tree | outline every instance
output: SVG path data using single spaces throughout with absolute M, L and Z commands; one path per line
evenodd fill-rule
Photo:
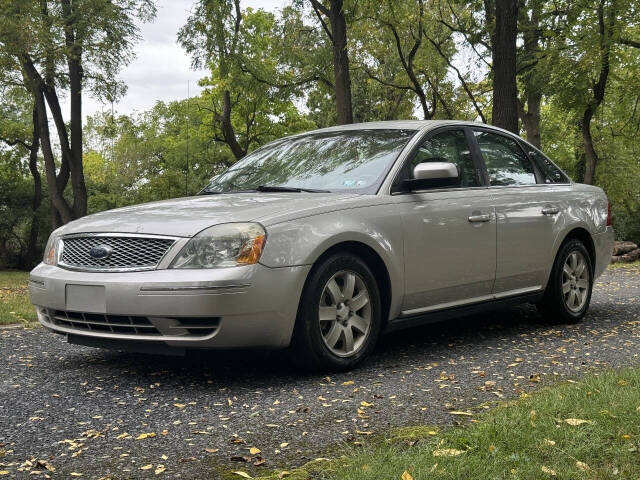
M 492 124 L 515 133 L 519 133 L 518 122 L 517 88 L 516 81 L 516 51 L 518 7 L 518 0 L 485 0 L 485 6 L 487 19 L 490 26 L 493 81 L 493 91 Z
M 442 28 L 432 21 L 430 4 L 426 9 L 424 0 L 399 2 L 388 0 L 382 3 L 376 2 L 364 8 L 372 14 L 366 21 L 360 20 L 357 27 L 361 48 L 360 54 L 362 67 L 370 78 L 391 89 L 412 92 L 417 98 L 424 119 L 434 119 L 439 104 L 443 112 L 442 116 L 452 118 L 454 114 L 449 103 L 453 87 L 447 79 L 448 63 L 456 50 L 450 37 Z M 429 31 L 425 24 L 430 21 Z
M 353 123 L 353 111 L 351 93 L 351 81 L 347 41 L 347 26 L 345 12 L 344 0 L 328 0 L 328 5 L 319 0 L 309 0 L 318 20 L 326 34 L 332 46 L 333 58 L 334 88 L 337 118 L 337 124 L 346 124 Z
M 38 253 L 38 241 L 40 226 L 39 210 L 42 202 L 42 185 L 40 173 L 38 169 L 38 153 L 40 145 L 40 131 L 38 123 L 38 116 L 34 106 L 29 101 L 29 97 L 25 98 L 27 93 L 21 86 L 5 89 L 2 97 L 5 101 L 0 103 L 0 141 L 9 146 L 21 147 L 22 152 L 13 152 L 18 154 L 16 161 L 20 162 L 18 170 L 22 169 L 22 158 L 24 154 L 28 155 L 27 165 L 33 184 L 33 193 L 31 201 L 31 210 L 29 231 L 24 252 L 19 262 L 21 267 L 29 267 L 35 264 Z M 7 191 L 8 196 L 12 197 L 12 191 Z M 4 157 L 11 159 L 11 155 Z
M 0 47 L 3 55 L 12 57 L 35 101 L 51 200 L 54 207 L 55 224 L 83 216 L 87 210 L 87 194 L 83 171 L 82 104 L 83 91 L 89 88 L 96 97 L 116 90 L 113 80 L 120 68 L 132 59 L 132 44 L 138 39 L 138 27 L 135 20 L 147 21 L 155 15 L 153 0 L 71 0 L 27 2 L 16 0 L 0 0 L 0 7 L 5 14 L 0 27 Z M 56 174 L 48 127 L 46 102 L 56 127 L 61 155 L 60 171 Z M 59 98 L 61 90 L 68 90 L 71 105 L 68 127 L 62 113 Z M 70 206 L 62 194 L 70 177 L 74 203 Z
M 209 65 L 211 74 L 199 82 L 206 89 L 201 98 L 192 100 L 192 107 L 202 111 L 202 120 L 212 140 L 227 145 L 237 161 L 254 148 L 281 135 L 312 128 L 313 124 L 303 119 L 293 103 L 297 90 L 308 81 L 297 82 L 290 75 L 279 72 L 282 49 L 277 32 L 276 20 L 273 14 L 262 10 L 240 10 L 239 1 L 208 1 L 199 3 L 187 23 L 180 31 L 179 38 L 182 45 L 192 56 L 194 66 Z
M 216 119 L 219 123 L 223 141 L 228 145 L 236 159 L 244 157 L 247 152 L 237 140 L 231 117 L 233 108 L 230 89 L 228 85 L 231 69 L 236 59 L 242 19 L 242 13 L 240 7 L 240 0 L 202 0 L 197 3 L 194 11 L 189 17 L 186 25 L 179 30 L 178 41 L 192 57 L 192 63 L 195 69 L 205 64 L 214 64 L 223 86 L 220 91 L 221 103 L 221 109 L 215 112 Z

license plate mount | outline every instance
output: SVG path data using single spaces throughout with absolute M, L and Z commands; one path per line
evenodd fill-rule
M 88 285 L 66 284 L 66 310 L 69 311 L 93 313 L 106 313 L 106 290 L 104 285 Z

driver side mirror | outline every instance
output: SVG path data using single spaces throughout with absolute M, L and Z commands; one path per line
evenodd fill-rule
M 402 191 L 412 191 L 438 187 L 455 186 L 459 184 L 459 174 L 457 166 L 453 163 L 442 161 L 421 162 L 413 168 L 413 179 L 407 179 L 402 182 Z

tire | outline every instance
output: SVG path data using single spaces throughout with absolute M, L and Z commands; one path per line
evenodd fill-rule
M 360 258 L 346 252 L 338 252 L 323 260 L 312 269 L 305 285 L 300 302 L 290 352 L 293 364 L 306 371 L 343 371 L 351 369 L 364 360 L 375 347 L 381 328 L 381 301 L 378 285 L 370 269 Z
M 562 245 L 556 257 L 544 296 L 537 306 L 545 321 L 552 323 L 566 323 L 571 324 L 578 323 L 585 315 L 588 309 L 591 297 L 593 284 L 593 269 L 590 255 L 582 242 L 571 238 Z

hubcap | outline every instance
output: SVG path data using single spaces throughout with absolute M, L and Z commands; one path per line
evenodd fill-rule
M 324 288 L 320 299 L 319 312 L 319 321 L 322 338 L 327 348 L 334 354 L 341 357 L 348 357 L 354 355 L 365 345 L 365 341 L 369 334 L 371 326 L 371 309 L 369 293 L 363 280 L 355 271 L 343 270 L 336 273 L 329 279 Z
M 566 259 L 563 269 L 562 280 L 562 291 L 564 300 L 567 308 L 573 312 L 579 312 L 584 306 L 587 300 L 589 283 L 589 271 L 587 267 L 587 260 L 581 252 L 577 251 L 572 251 Z

